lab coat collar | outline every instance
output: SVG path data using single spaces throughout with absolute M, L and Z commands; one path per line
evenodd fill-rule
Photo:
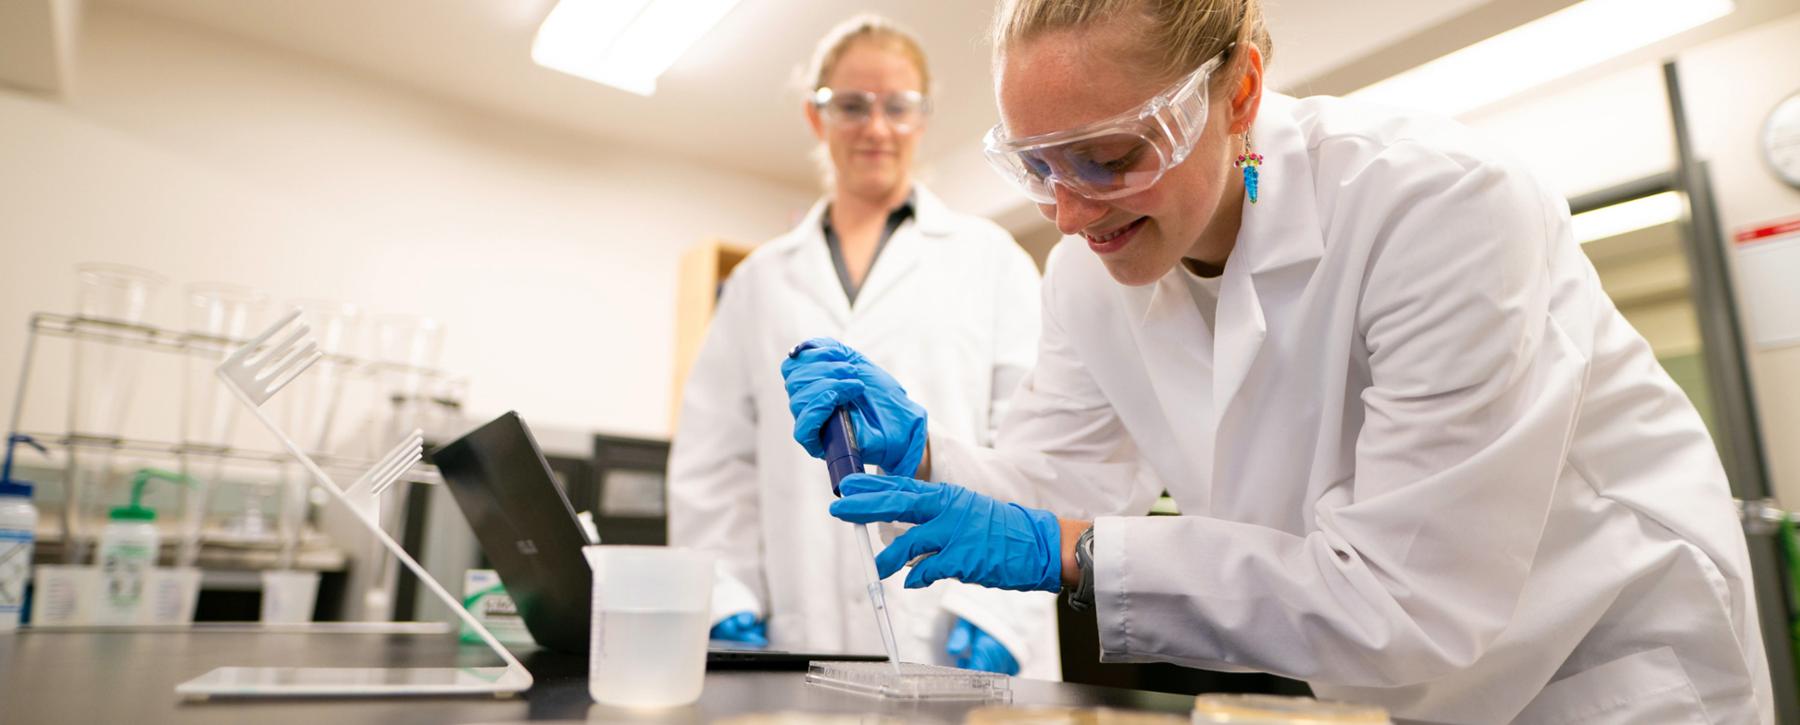
M 811 298 L 818 309 L 828 312 L 835 327 L 840 330 L 847 327 L 850 316 L 850 305 L 843 291 L 822 232 L 822 219 L 829 204 L 829 198 L 822 198 L 815 202 L 798 226 L 778 242 L 781 254 L 792 257 L 784 267 L 790 286 L 799 293 Z
M 1256 278 L 1295 265 L 1314 264 L 1322 256 L 1324 242 L 1313 194 L 1314 187 L 1306 140 L 1293 115 L 1294 98 L 1278 94 L 1267 94 L 1252 136 L 1257 150 L 1266 158 L 1260 170 L 1260 192 L 1258 204 L 1242 201 L 1244 209 L 1240 230 L 1225 272 L 1226 280 L 1245 272 Z M 1142 321 L 1146 323 L 1193 303 L 1182 278 L 1184 271 L 1176 267 L 1154 284 L 1139 289 Z
M 1308 141 L 1295 117 L 1295 98 L 1269 93 L 1263 100 L 1252 139 L 1264 159 L 1259 176 L 1260 195 L 1256 205 L 1244 200 L 1243 221 L 1221 288 L 1214 382 L 1217 418 L 1223 420 L 1250 373 L 1268 331 L 1270 302 L 1288 302 L 1299 295 L 1324 252 L 1324 236 L 1319 220 Z
M 905 276 L 915 271 L 925 256 L 932 253 L 932 245 L 926 241 L 949 236 L 953 232 L 954 214 L 937 197 L 922 186 L 914 184 L 912 195 L 914 213 L 912 219 L 897 228 L 875 261 L 864 282 L 852 314 L 858 309 L 879 304 L 883 298 L 894 290 Z
M 1211 408 L 1214 423 L 1224 417 L 1255 363 L 1269 328 L 1264 307 L 1270 295 L 1298 294 L 1290 284 L 1306 277 L 1322 255 L 1324 243 L 1313 192 L 1314 186 L 1306 139 L 1294 117 L 1294 98 L 1272 93 L 1264 97 L 1252 140 L 1265 160 L 1261 168 L 1259 202 L 1253 205 L 1244 199 L 1243 223 L 1222 280 L 1214 330 L 1206 331 L 1178 267 L 1152 285 L 1127 292 L 1140 298 L 1141 322 L 1147 345 L 1142 348 L 1169 359 L 1146 360 L 1157 380 L 1167 380 L 1172 388 L 1194 377 L 1192 361 L 1197 357 L 1213 361 Z M 1163 390 L 1166 400 L 1192 397 L 1175 390 Z
M 955 214 L 937 197 L 921 185 L 915 184 L 912 191 L 913 219 L 899 227 L 888 241 L 867 276 L 858 295 L 857 308 L 878 304 L 881 298 L 917 266 L 921 258 L 930 252 L 918 237 L 939 238 L 952 235 L 956 221 Z M 820 198 L 786 240 L 787 251 L 797 256 L 788 273 L 793 286 L 814 299 L 821 308 L 830 311 L 839 327 L 847 327 L 854 314 L 853 307 L 844 294 L 822 233 L 822 219 L 829 205 L 829 198 Z
M 954 213 L 945 206 L 941 200 L 921 185 L 915 184 L 913 188 L 914 220 L 919 232 L 927 236 L 939 237 L 948 236 L 952 233 L 954 224 Z
M 1256 151 L 1265 157 L 1259 172 L 1260 196 L 1257 204 L 1244 203 L 1243 221 L 1230 263 L 1244 263 L 1252 274 L 1260 277 L 1289 266 L 1315 264 L 1324 252 L 1324 238 L 1318 215 L 1312 165 L 1307 139 L 1294 115 L 1296 99 L 1281 94 L 1267 94 L 1264 98 L 1252 138 Z

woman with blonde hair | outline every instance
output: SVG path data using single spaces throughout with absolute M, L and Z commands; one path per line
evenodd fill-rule
M 1060 591 L 1097 611 L 1103 657 L 1230 670 L 1257 670 L 1307 680 L 1319 696 L 1383 705 L 1399 718 L 1458 723 L 1772 723 L 1772 699 L 1746 548 L 1716 451 L 1695 410 L 1613 305 L 1571 235 L 1567 204 L 1513 161 L 1450 121 L 1328 98 L 1297 99 L 1265 91 L 1262 75 L 1272 47 L 1257 0 L 1013 0 L 999 9 L 994 57 L 1001 122 L 987 136 L 988 157 L 1066 233 L 1046 271 L 1040 351 L 990 449 L 936 435 L 903 390 L 848 345 L 821 343 L 784 367 L 798 438 L 847 401 L 868 430 L 903 433 L 861 439 L 866 455 L 899 456 L 915 476 L 850 476 L 831 513 L 849 521 L 916 524 L 877 557 L 884 576 L 911 562 L 908 587 L 952 579 L 1006 589 Z M 1181 517 L 1142 517 L 1164 489 L 1179 503 Z
M 828 191 L 795 230 L 760 247 L 731 273 L 686 387 L 669 469 L 671 544 L 715 550 L 722 563 L 714 610 L 714 637 L 792 650 L 882 652 L 882 641 L 868 600 L 865 549 L 851 538 L 857 531 L 824 511 L 833 494 L 826 467 L 790 441 L 788 406 L 775 360 L 805 336 L 827 334 L 853 341 L 905 382 L 912 395 L 933 407 L 933 430 L 978 446 L 986 445 L 1013 389 L 1031 364 L 1038 327 L 1038 274 L 1028 255 L 998 225 L 953 211 L 912 179 L 916 153 L 929 116 L 929 70 L 917 40 L 879 17 L 862 16 L 842 24 L 820 41 L 803 114 L 829 160 Z M 1052 595 L 1000 592 L 952 581 L 921 590 L 892 589 L 886 596 L 903 659 L 1055 679 L 1060 675 Z M 868 458 L 888 473 L 913 473 L 890 458 Z

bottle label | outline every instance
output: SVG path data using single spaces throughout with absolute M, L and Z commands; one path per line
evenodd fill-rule
M 105 596 L 116 606 L 130 607 L 136 605 L 142 598 L 145 577 L 150 566 L 152 554 L 148 547 L 136 545 L 118 545 L 108 551 L 102 562 L 102 574 L 105 585 Z
M 28 579 L 34 532 L 18 529 L 0 530 L 0 612 L 9 614 L 19 611 L 23 602 L 25 586 Z

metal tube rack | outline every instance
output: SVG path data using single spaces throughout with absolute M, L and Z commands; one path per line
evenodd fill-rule
M 190 333 L 148 325 L 38 311 L 30 315 L 23 357 L 7 430 L 30 435 L 49 448 L 68 452 L 63 463 L 73 478 L 74 453 L 81 450 L 130 454 L 185 461 L 206 460 L 270 466 L 272 470 L 295 462 L 287 452 L 121 437 L 105 437 L 67 431 L 22 431 L 21 424 L 31 389 L 32 374 L 37 360 L 39 338 L 55 338 L 99 343 L 183 357 L 199 354 L 221 358 L 249 340 Z M 427 380 L 452 380 L 452 376 L 437 368 L 390 363 L 343 355 L 328 355 L 323 360 L 341 366 L 343 379 L 367 380 L 386 372 L 408 374 Z M 315 455 L 316 462 L 335 474 L 357 474 L 375 461 L 343 456 Z M 442 484 L 435 467 L 421 462 L 410 468 L 400 480 L 411 483 Z M 65 505 L 58 532 L 62 540 L 69 540 L 75 512 Z

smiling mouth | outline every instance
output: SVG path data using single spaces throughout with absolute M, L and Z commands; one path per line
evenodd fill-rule
M 1081 235 L 1092 244 L 1105 244 L 1136 230 L 1149 217 L 1141 217 L 1133 221 L 1119 226 L 1108 232 L 1101 234 L 1094 234 L 1082 231 Z

